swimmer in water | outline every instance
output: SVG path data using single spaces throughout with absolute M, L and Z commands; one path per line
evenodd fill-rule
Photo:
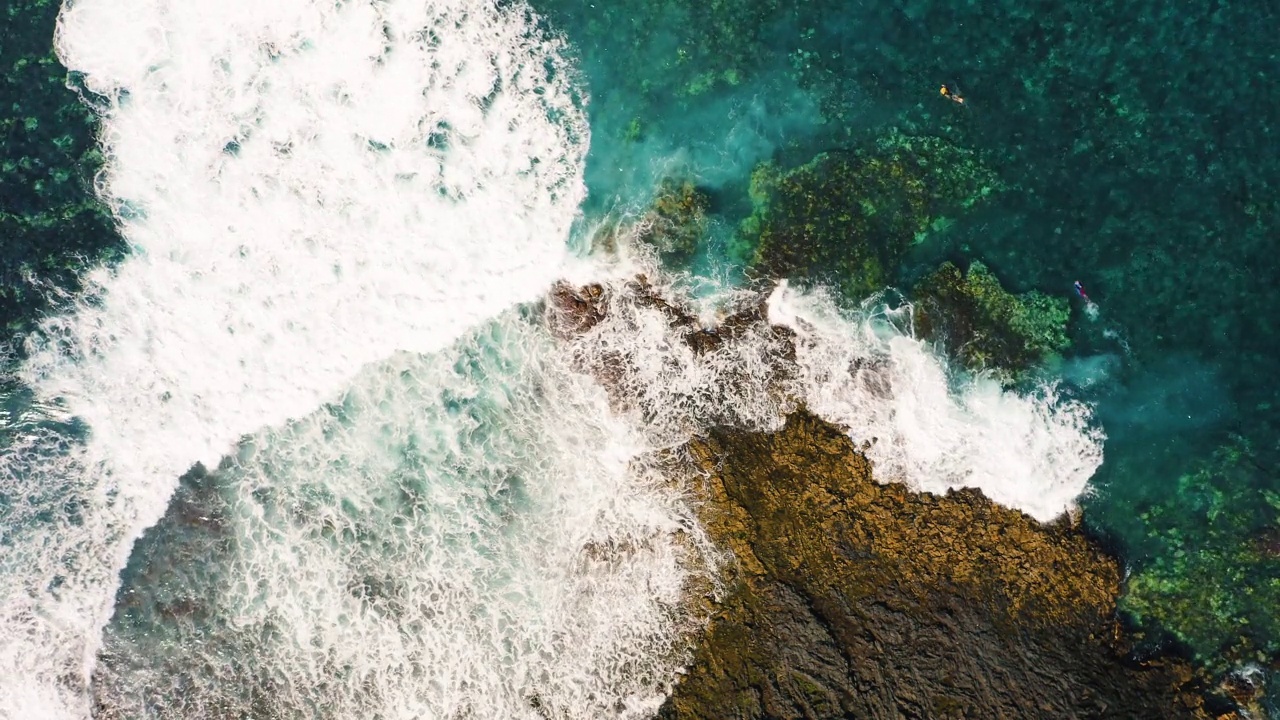
M 958 89 L 952 85 L 945 83 L 941 85 L 940 94 L 945 98 L 961 105 L 965 105 L 965 98 L 959 93 Z
M 1091 303 L 1091 301 L 1084 289 L 1082 284 L 1078 279 L 1074 283 L 1075 290 L 1080 297 L 1087 303 Z

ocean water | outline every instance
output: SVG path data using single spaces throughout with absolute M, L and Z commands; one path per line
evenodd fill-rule
M 65 9 L 55 39 L 63 62 L 82 73 L 85 88 L 109 101 L 101 132 L 107 163 L 99 180 L 104 199 L 115 209 L 132 256 L 116 268 L 94 270 L 74 311 L 48 319 L 25 342 L 25 360 L 12 373 L 45 406 L 47 419 L 83 429 L 74 437 L 39 424 L 17 429 L 3 461 L 8 515 L 4 621 L 21 640 L 5 644 L 4 676 L 27 679 L 8 696 L 18 716 L 87 707 L 86 683 L 132 541 L 161 517 L 178 478 L 196 461 L 213 468 L 242 436 L 305 414 L 345 389 L 362 368 L 398 352 L 439 351 L 476 323 L 516 303 L 534 299 L 553 278 L 565 252 L 563 240 L 583 193 L 580 174 L 587 133 L 567 71 L 557 69 L 555 50 L 518 14 L 485 7 L 277 4 L 269 11 L 227 4 L 180 8 L 163 2 L 130 5 L 84 2 Z
M 715 551 L 706 542 L 677 490 L 636 460 L 650 444 L 632 425 L 612 415 L 603 391 L 587 377 L 563 367 L 548 333 L 517 311 L 509 311 L 460 338 L 449 350 L 427 355 L 400 353 L 365 368 L 342 394 L 302 418 L 244 439 L 216 471 L 187 476 L 164 519 L 136 544 L 96 668 L 94 696 L 101 717 L 488 717 L 646 717 L 660 705 L 697 623 L 683 596 L 715 563 Z
M 802 402 L 864 443 L 881 476 L 933 491 L 968 485 L 1046 522 L 1083 504 L 1086 519 L 1133 563 L 1184 579 L 1170 531 L 1209 526 L 1269 486 L 1263 471 L 1206 511 L 1196 482 L 1178 484 L 1227 437 L 1246 426 L 1262 468 L 1270 448 L 1263 340 L 1245 342 L 1243 370 L 1213 354 L 1266 321 L 1240 311 L 1176 309 L 1177 324 L 1155 311 L 1207 291 L 1191 273 L 1164 298 L 1143 295 L 1159 272 L 1125 268 L 1169 253 L 1129 211 L 1150 200 L 1097 189 L 1138 183 L 1098 158 L 1113 126 L 1082 113 L 1072 155 L 1053 154 L 1039 181 L 1022 155 L 1064 143 L 1051 110 L 1087 94 L 1071 85 L 1037 93 L 1038 72 L 1060 67 L 1055 36 L 998 46 L 973 28 L 1016 21 L 1025 31 L 1036 13 L 1010 5 L 973 13 L 922 3 L 885 10 L 746 2 L 670 3 L 279 2 L 274 4 L 77 0 L 45 32 L 101 126 L 97 199 L 115 215 L 126 256 L 80 257 L 88 269 L 14 345 L 5 366 L 0 434 L 0 717 L 649 717 L 662 702 L 704 621 L 696 598 L 713 593 L 718 554 L 694 522 L 689 489 L 660 458 L 714 423 L 768 430 Z M 1018 389 L 961 370 L 917 336 L 898 293 L 847 299 L 798 279 L 768 294 L 768 319 L 796 333 L 795 363 L 779 374 L 777 338 L 760 326 L 704 357 L 690 351 L 658 310 L 636 301 L 626 282 L 639 271 L 708 323 L 758 296 L 727 245 L 751 206 L 747 181 L 757 162 L 801 163 L 820 149 L 855 144 L 890 127 L 952 136 L 992 154 L 1016 191 L 925 239 L 893 274 L 903 286 L 942 259 L 983 258 L 1009 286 L 1067 293 L 1079 273 L 1097 303 L 1094 316 L 1076 308 L 1073 351 Z M 663 176 L 690 177 L 711 194 L 711 227 L 691 268 L 664 268 L 621 233 L 622 258 L 592 253 L 596 227 L 640 215 Z M 556 280 L 603 283 L 611 292 L 609 320 L 567 341 L 549 331 L 541 302 Z M 1108 119 L 1177 134 L 1195 118 L 1162 124 L 1112 79 Z M 979 60 L 1010 62 L 1028 52 L 1026 75 L 1003 97 Z M 1176 630 L 1223 623 L 1167 609 L 1147 612 Z M 1267 275 L 1254 251 L 1221 251 L 1214 262 Z M 1265 186 L 1254 180 L 1239 213 L 1266 223 Z M 1268 527 L 1264 516 L 1237 533 L 1205 533 L 1204 543 L 1242 543 Z M 935 96 L 939 76 L 967 90 L 969 110 Z M 589 371 L 621 358 L 629 370 L 610 389 Z M 1068 38 L 1092 21 L 1062 10 L 1050 26 Z M 1066 177 L 1116 206 L 1072 201 Z M 1214 147 L 1238 147 L 1252 131 L 1227 131 Z M 1263 562 L 1233 582 L 1253 584 L 1273 570 Z M 1114 250 L 1121 236 L 1143 244 L 1141 253 Z M 1121 67 L 1143 51 L 1120 44 Z M 1169 213 L 1184 236 L 1192 220 Z

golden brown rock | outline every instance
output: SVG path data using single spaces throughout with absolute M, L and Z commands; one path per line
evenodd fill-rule
M 708 499 L 701 512 L 708 532 L 737 556 L 726 599 L 718 608 L 695 661 L 662 712 L 665 718 L 1207 718 L 1199 677 L 1185 664 L 1170 660 L 1143 664 L 1126 662 L 1114 611 L 1120 573 L 1115 562 L 1066 521 L 1046 527 L 969 489 L 940 496 L 872 482 L 870 465 L 840 430 L 802 411 L 775 434 L 722 431 L 689 446 L 689 454 L 706 475 Z
M 1204 674 L 1175 659 L 1132 661 L 1114 610 L 1120 576 L 1117 562 L 1066 520 L 1046 526 L 1017 511 L 998 506 L 973 489 L 937 496 L 873 482 L 870 464 L 844 433 L 808 413 L 795 413 L 777 434 L 719 430 L 680 452 L 705 479 L 699 517 L 711 538 L 735 556 L 725 578 L 727 592 L 706 611 L 713 619 L 690 668 L 661 713 L 664 718 L 1163 718 L 1207 718 Z M 606 322 L 627 324 L 629 312 L 657 313 L 674 338 L 703 361 L 768 327 L 764 307 L 748 302 L 707 327 L 642 276 L 612 288 L 556 286 L 548 303 L 548 321 L 569 344 L 588 340 Z M 638 385 L 630 359 L 614 352 L 582 356 L 582 369 L 598 377 L 618 406 L 629 407 Z M 794 349 L 789 332 L 770 327 L 774 373 L 784 387 Z M 1243 691 L 1227 688 L 1216 711 L 1224 713 Z M 699 427 L 726 425 L 702 417 Z

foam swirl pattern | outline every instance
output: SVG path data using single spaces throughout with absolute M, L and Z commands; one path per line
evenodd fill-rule
M 166 0 L 80 0 L 63 9 L 56 46 L 67 66 L 84 74 L 86 87 L 110 99 L 101 130 L 107 162 L 100 192 L 117 213 L 134 256 L 115 271 L 96 271 L 75 312 L 49 320 L 29 342 L 30 359 L 15 375 L 34 392 L 31 408 L 6 425 L 0 480 L 5 496 L 3 581 L 0 585 L 0 716 L 29 718 L 86 716 L 95 654 L 132 541 L 161 516 L 179 475 L 198 460 L 212 467 L 241 437 L 304 415 L 343 391 L 362 368 L 400 351 L 433 352 L 514 303 L 534 298 L 555 277 L 579 200 L 586 125 L 556 43 L 537 32 L 534 18 L 518 5 L 466 2 L 170 2 Z

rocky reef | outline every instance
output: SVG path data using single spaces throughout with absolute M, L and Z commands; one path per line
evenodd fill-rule
M 948 261 L 913 287 L 916 327 L 921 336 L 940 340 L 950 354 L 972 370 L 994 370 L 1015 375 L 1068 348 L 1067 325 L 1071 309 L 1065 298 L 1048 296 L 1036 291 L 1015 295 L 1005 290 L 992 272 L 976 260 L 965 273 Z
M 720 418 L 703 419 L 712 430 L 673 454 L 672 471 L 690 476 L 707 536 L 729 552 L 719 596 L 706 598 L 711 622 L 684 677 L 660 714 L 663 719 L 690 718 L 1185 718 L 1232 717 L 1232 699 L 1220 697 L 1211 677 L 1182 659 L 1151 652 L 1139 660 L 1115 611 L 1121 578 L 1119 563 L 1068 518 L 1047 526 L 1018 511 L 999 506 L 974 489 L 935 495 L 874 481 L 871 464 L 843 431 L 801 409 L 790 414 L 780 431 L 748 430 Z M 774 367 L 768 371 L 784 388 L 793 336 L 770 323 L 762 306 L 749 304 L 709 325 L 647 279 L 640 278 L 613 286 L 556 286 L 548 301 L 549 319 L 558 336 L 570 343 L 618 319 L 610 314 L 639 306 L 670 328 L 695 361 L 716 355 L 752 333 L 770 333 Z M 621 407 L 643 406 L 628 356 L 612 353 L 584 363 Z M 1247 703 L 1249 687 L 1236 700 Z
M 930 231 L 947 226 L 948 217 L 970 206 L 1001 187 L 995 175 L 981 163 L 977 154 L 937 137 L 911 137 L 892 131 L 867 148 L 854 151 L 823 153 L 806 164 L 784 172 L 767 162 L 755 169 L 749 188 L 755 211 L 742 223 L 735 254 L 752 260 L 760 273 L 770 277 L 811 278 L 828 282 L 848 296 L 858 300 L 892 283 L 904 252 Z
M 688 447 L 689 455 L 705 476 L 707 497 L 702 513 L 708 532 L 736 556 L 729 595 L 720 605 L 693 664 L 662 712 L 662 718 L 993 718 L 1207 718 L 1200 680 L 1185 662 L 1169 659 L 1130 663 L 1114 611 L 1120 576 L 1117 563 L 1065 521 L 1046 527 L 969 489 L 940 496 L 873 482 L 870 464 L 840 430 L 801 410 L 776 434 L 720 430 Z

